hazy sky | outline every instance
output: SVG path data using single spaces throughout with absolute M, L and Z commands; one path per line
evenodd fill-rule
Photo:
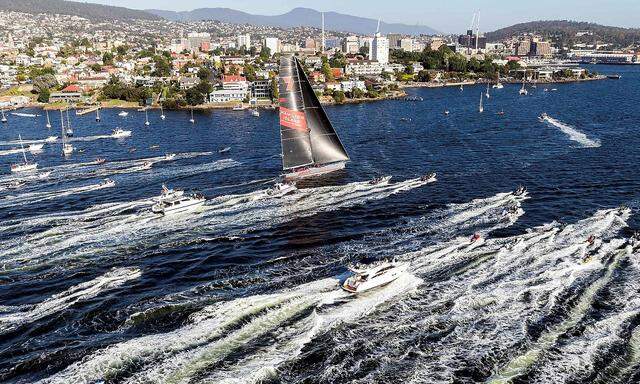
M 188 10 L 205 7 L 226 7 L 255 14 L 272 15 L 284 13 L 295 7 L 306 7 L 324 11 L 333 11 L 365 17 L 376 18 L 380 17 L 385 21 L 427 25 L 443 32 L 460 32 L 466 29 L 470 23 L 474 11 L 480 8 L 481 14 L 480 26 L 482 31 L 489 31 L 520 22 L 536 20 L 563 19 L 594 22 L 602 24 L 629 27 L 640 27 L 640 0 L 537 0 L 533 1 L 513 0 L 407 0 L 400 1 L 380 0 L 196 0 L 183 0 L 178 2 L 174 0 L 84 0 L 91 2 L 141 9 L 151 8 L 171 10 Z

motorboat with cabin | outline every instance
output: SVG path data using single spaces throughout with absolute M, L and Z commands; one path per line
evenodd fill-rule
M 283 164 L 283 177 L 285 181 L 290 181 L 322 175 L 344 169 L 349 157 L 339 137 L 317 97 L 298 58 L 294 56 L 283 56 L 280 61 L 279 92 L 280 98 L 279 117 Z
M 111 137 L 116 138 L 125 138 L 131 136 L 131 131 L 129 130 L 124 130 L 120 128 L 117 128 L 112 131 Z
M 184 191 L 183 190 L 175 189 L 168 188 L 165 184 L 162 184 L 162 192 L 160 196 L 152 199 L 156 202 L 161 202 L 165 200 L 182 197 L 184 195 Z
M 356 294 L 361 293 L 384 286 L 394 281 L 407 271 L 409 263 L 383 261 L 369 266 L 365 268 L 352 267 L 348 269 L 354 274 L 346 279 L 342 285 L 342 289 L 348 292 Z
M 99 188 L 106 188 L 115 186 L 116 184 L 114 180 L 107 178 L 103 180 L 98 184 Z
M 170 196 L 166 198 L 163 198 L 154 204 L 151 209 L 153 213 L 164 215 L 172 213 L 184 212 L 202 206 L 206 202 L 206 198 L 202 194 L 196 193 L 187 195 L 183 194 L 179 196 Z
M 279 183 L 274 184 L 274 186 L 267 190 L 266 193 L 269 197 L 281 197 L 294 192 L 297 190 L 295 183 L 286 183 L 288 182 L 283 183 L 279 182 Z

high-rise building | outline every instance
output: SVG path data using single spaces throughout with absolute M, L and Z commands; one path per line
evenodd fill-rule
M 547 56 L 551 55 L 551 46 L 549 42 L 541 41 L 533 41 L 531 49 L 531 53 L 536 56 Z
M 371 43 L 369 56 L 370 60 L 376 61 L 383 65 L 389 63 L 389 43 L 388 39 L 377 32 Z
M 356 36 L 348 36 L 342 39 L 342 51 L 346 54 L 357 54 L 359 50 L 359 44 L 358 37 Z
M 250 48 L 251 44 L 250 34 L 245 34 L 241 35 L 238 35 L 236 39 L 236 47 L 239 49 L 243 47 L 246 49 Z
M 528 56 L 531 50 L 531 41 L 528 37 L 524 39 L 519 41 L 516 46 L 515 53 L 518 56 Z
M 272 37 L 268 37 L 264 39 L 264 46 L 266 47 L 270 50 L 270 54 L 273 55 L 277 53 L 280 53 L 280 42 L 278 38 Z
M 317 49 L 318 47 L 318 46 L 315 39 L 310 37 L 308 38 L 306 38 L 305 41 L 304 48 L 309 49 Z
M 401 48 L 401 41 L 404 37 L 400 34 L 388 34 L 387 37 L 389 44 L 390 49 L 394 49 Z
M 191 49 L 196 50 L 201 47 L 203 43 L 211 43 L 211 37 L 209 33 L 203 32 L 192 32 L 187 34 L 188 46 L 189 47 L 185 49 Z
M 413 52 L 414 50 L 414 40 L 411 38 L 404 38 L 400 40 L 399 44 L 399 48 L 407 52 Z M 390 46 L 392 46 L 391 41 L 389 42 Z

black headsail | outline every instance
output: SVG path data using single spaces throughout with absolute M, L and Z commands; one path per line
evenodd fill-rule
M 283 168 L 288 169 L 313 164 L 323 164 L 349 160 L 349 157 L 312 88 L 310 83 L 300 63 L 296 57 L 281 57 L 280 72 L 280 114 L 281 136 L 283 151 Z

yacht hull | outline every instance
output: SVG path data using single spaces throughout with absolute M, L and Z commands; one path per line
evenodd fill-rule
M 346 161 L 337 162 L 318 166 L 314 166 L 306 167 L 299 169 L 283 174 L 283 178 L 287 181 L 294 181 L 306 178 L 314 177 L 326 174 L 344 169 L 346 165 Z

